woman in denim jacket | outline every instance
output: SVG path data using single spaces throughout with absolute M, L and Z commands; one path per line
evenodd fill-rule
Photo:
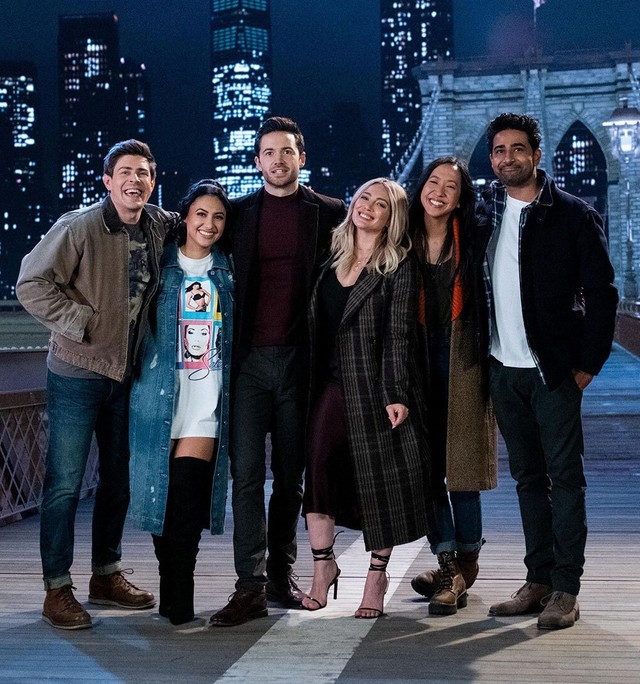
M 160 284 L 148 332 L 143 341 L 140 362 L 135 370 L 131 395 L 130 432 L 131 457 L 130 466 L 131 502 L 129 516 L 137 526 L 152 533 L 160 574 L 160 614 L 179 625 L 194 618 L 194 571 L 202 529 L 209 526 L 212 534 L 223 534 L 228 475 L 229 392 L 233 321 L 233 278 L 231 262 L 220 242 L 231 208 L 222 186 L 209 178 L 192 185 L 181 203 L 180 220 L 173 237 L 169 237 L 162 256 Z M 205 311 L 194 311 L 187 303 L 191 287 L 196 281 L 211 294 Z

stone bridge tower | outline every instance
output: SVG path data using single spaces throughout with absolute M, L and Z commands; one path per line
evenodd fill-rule
M 423 140 L 422 154 L 424 165 L 437 156 L 453 153 L 469 161 L 472 173 L 480 186 L 493 178 L 483 133 L 489 120 L 505 111 L 523 112 L 535 116 L 540 122 L 543 136 L 541 165 L 565 188 L 595 205 L 607 222 L 610 251 L 620 292 L 624 294 L 630 264 L 639 273 L 640 256 L 640 156 L 636 155 L 625 162 L 615 157 L 609 135 L 603 125 L 623 98 L 640 108 L 636 74 L 640 74 L 640 51 L 628 50 L 616 53 L 568 53 L 548 56 L 533 52 L 507 64 L 496 64 L 486 60 L 462 61 L 440 61 L 423 64 L 413 71 L 420 84 L 424 112 L 430 109 L 431 125 Z M 629 229 L 631 234 L 631 259 L 628 251 Z

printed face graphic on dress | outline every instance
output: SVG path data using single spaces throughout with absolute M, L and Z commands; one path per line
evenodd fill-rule
M 188 371 L 188 379 L 192 381 L 205 379 L 210 373 L 222 370 L 221 337 L 222 315 L 218 293 L 213 282 L 206 276 L 186 276 L 183 281 L 180 319 L 178 331 L 178 357 L 176 365 L 177 370 L 183 369 Z
M 211 342 L 211 328 L 210 323 L 205 323 L 199 324 L 189 323 L 184 326 L 184 335 L 183 339 L 184 347 L 184 356 L 185 360 L 190 359 L 199 360 L 209 351 Z

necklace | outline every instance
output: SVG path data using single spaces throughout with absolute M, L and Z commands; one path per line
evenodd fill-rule
M 352 267 L 352 271 L 357 271 L 362 269 L 370 259 L 374 250 L 372 249 L 364 254 L 364 255 L 356 259 L 355 263 Z

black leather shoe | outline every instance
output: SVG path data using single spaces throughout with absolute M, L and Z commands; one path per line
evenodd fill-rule
M 283 576 L 275 578 L 268 578 L 266 586 L 266 596 L 269 601 L 278 603 L 287 608 L 298 608 L 302 606 L 302 600 L 306 595 L 300 589 L 296 583 L 298 577 L 291 572 Z
M 210 618 L 209 624 L 212 626 L 234 626 L 242 624 L 253 619 L 268 616 L 267 603 L 266 594 L 248 590 L 239 589 L 231 595 L 228 604 Z

